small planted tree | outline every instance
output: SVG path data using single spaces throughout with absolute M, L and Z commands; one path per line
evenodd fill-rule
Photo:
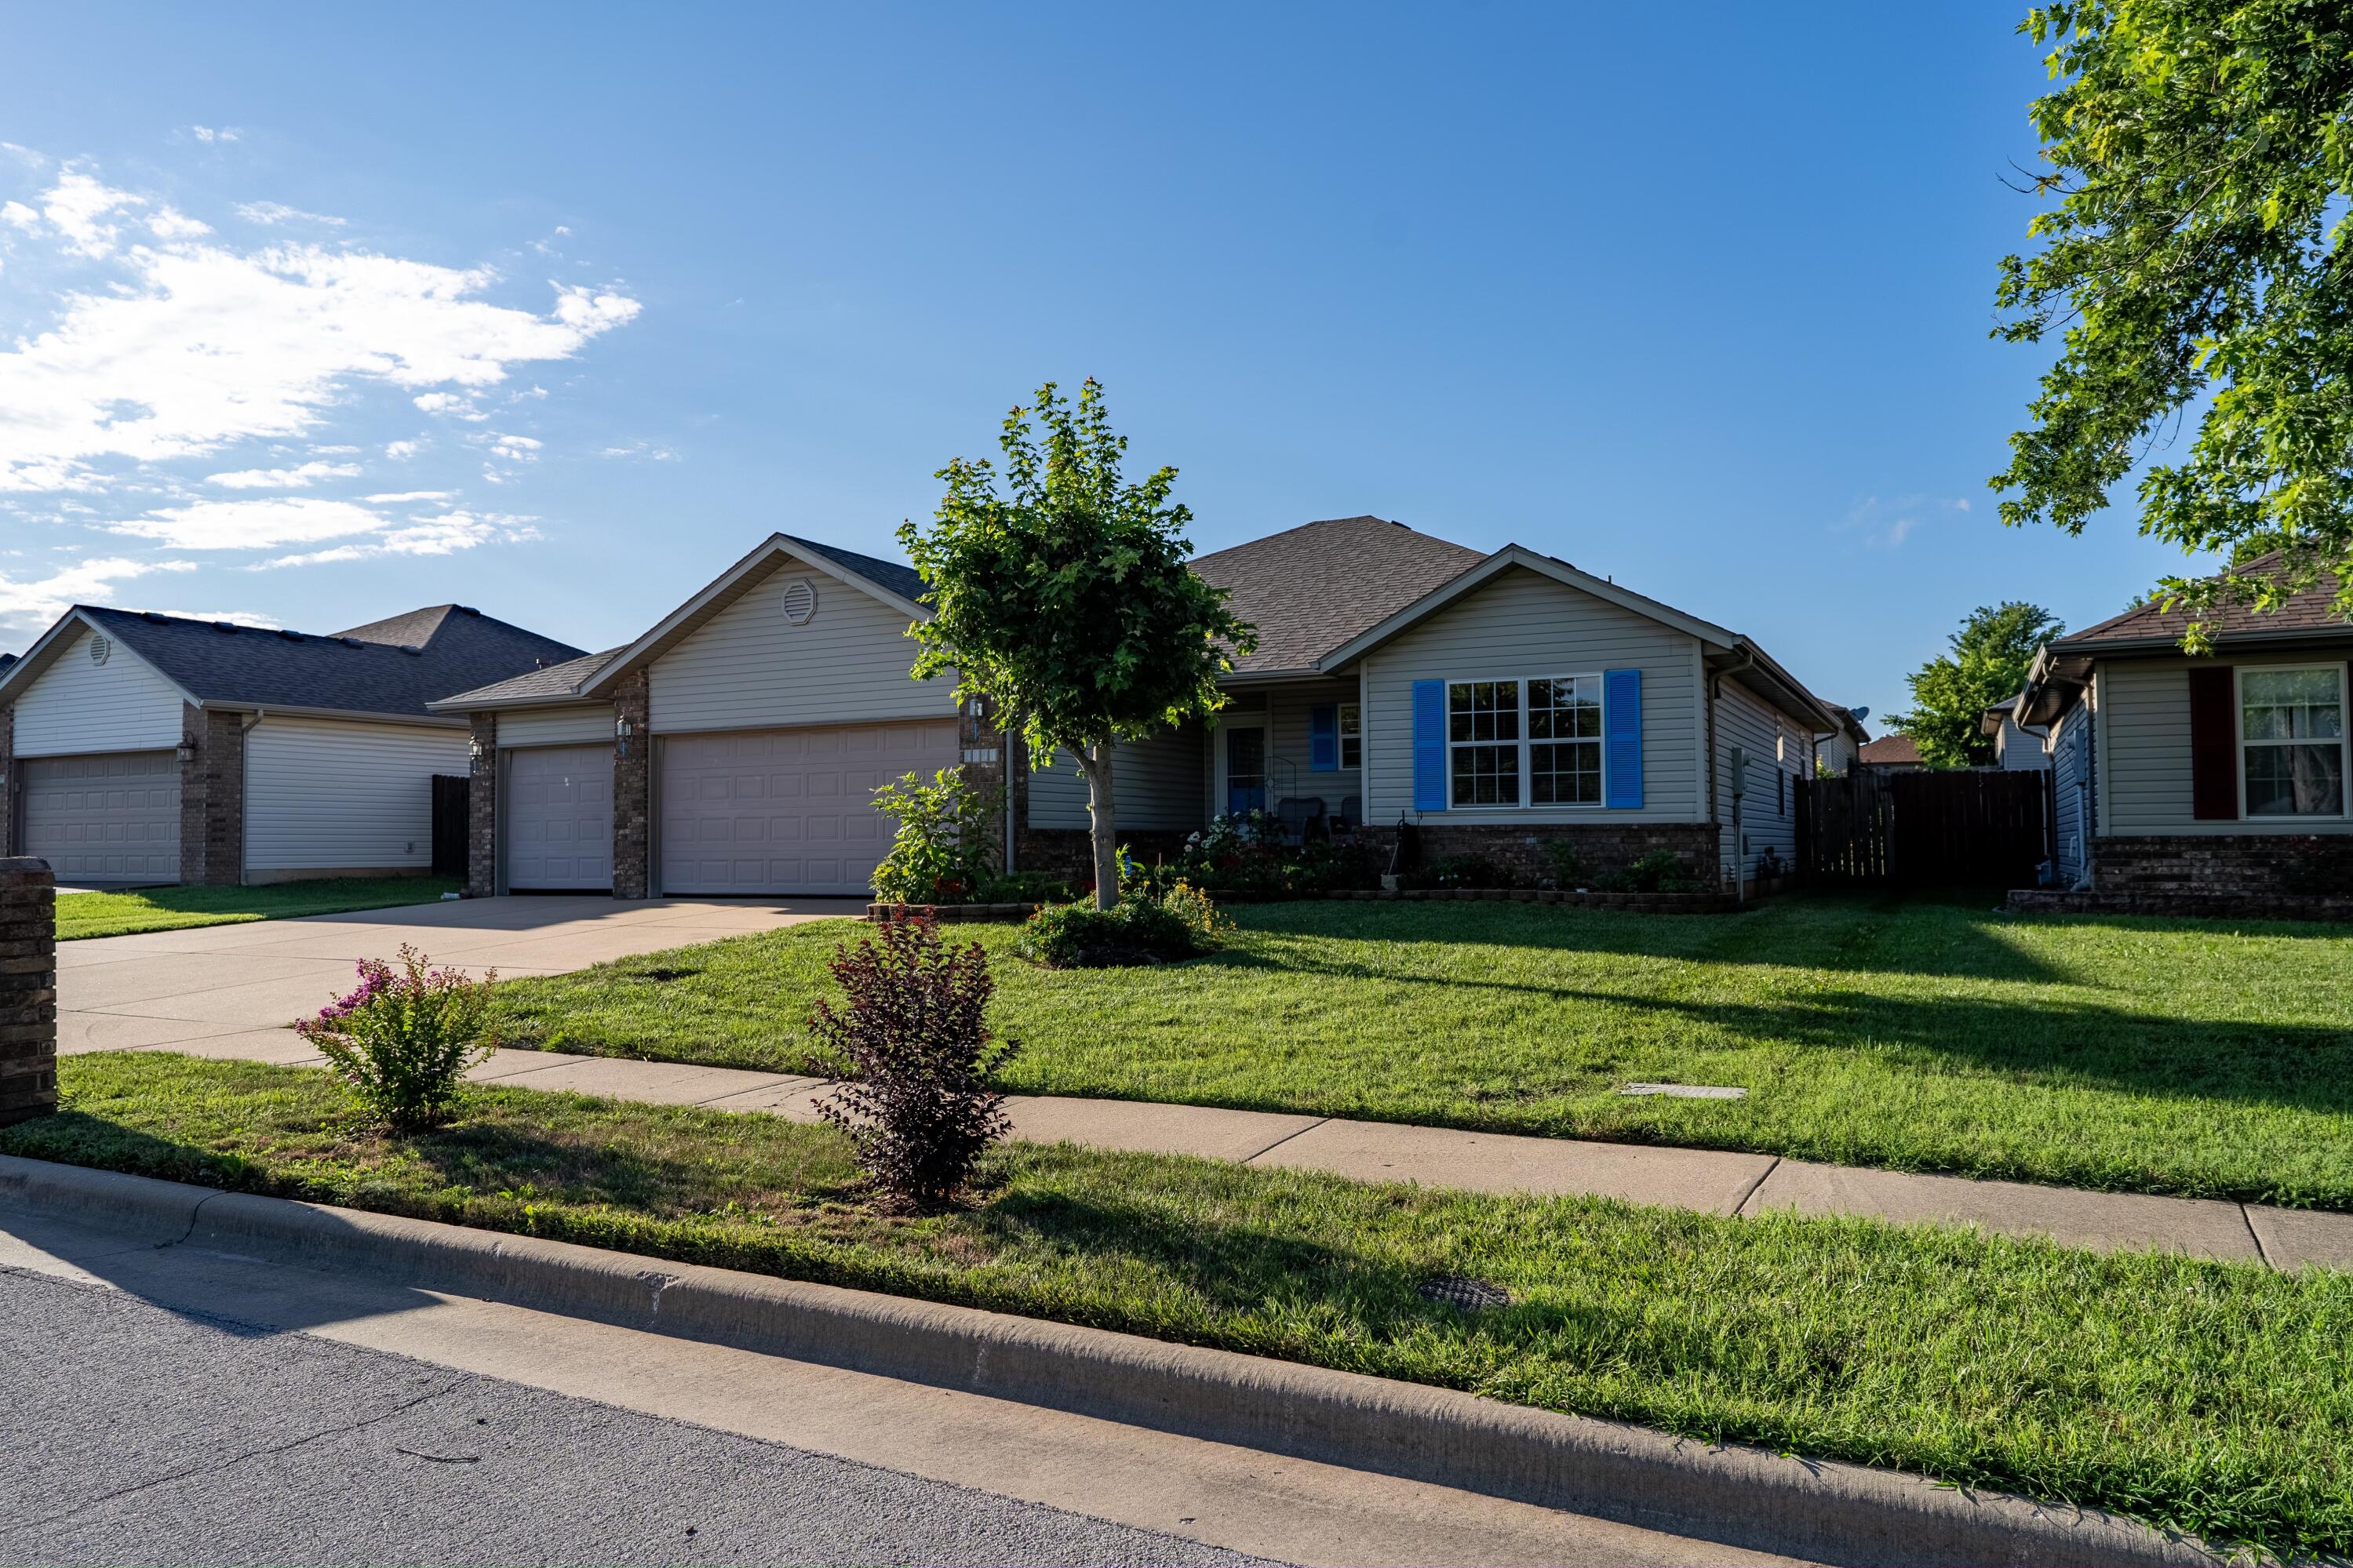
M 994 984 L 981 946 L 948 947 L 930 920 L 912 919 L 882 925 L 879 939 L 838 947 L 829 967 L 844 995 L 840 1006 L 819 1001 L 811 1018 L 812 1031 L 855 1073 L 819 1104 L 820 1112 L 849 1137 L 860 1165 L 892 1205 L 914 1212 L 937 1209 L 962 1189 L 980 1154 L 1008 1129 L 996 1075 L 1018 1049 L 1011 1041 L 995 1041 L 985 1019 Z
M 295 1029 L 326 1057 L 333 1071 L 350 1084 L 380 1123 L 396 1133 L 417 1131 L 448 1119 L 464 1071 L 497 1048 L 490 1019 L 490 994 L 495 970 L 474 981 L 458 970 L 433 968 L 429 958 L 406 943 L 397 952 L 397 967 L 372 958 L 357 963 L 358 986 L 314 1016 L 297 1021 Z
M 1224 595 L 1188 570 L 1187 509 L 1170 499 L 1176 470 L 1164 467 L 1138 484 L 1124 481 L 1120 464 L 1128 442 L 1111 429 L 1100 385 L 1089 378 L 1073 404 L 1046 383 L 1029 408 L 1015 407 L 1002 427 L 1003 474 L 987 459 L 955 459 L 938 473 L 948 488 L 928 531 L 906 522 L 899 536 L 924 582 L 933 618 L 913 628 L 924 647 L 912 671 L 919 679 L 955 671 L 959 696 L 986 698 L 1029 744 L 1034 767 L 1051 767 L 1057 748 L 1075 754 L 1089 784 L 1097 907 L 1109 910 L 1119 896 L 1113 743 L 1212 714 L 1224 701 L 1217 680 L 1256 645 L 1252 629 L 1228 610 Z

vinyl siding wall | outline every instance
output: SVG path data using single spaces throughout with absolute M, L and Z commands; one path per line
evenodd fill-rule
M 2353 823 L 2343 817 L 2272 817 L 2200 821 L 2192 812 L 2188 672 L 2193 661 L 2181 658 L 2105 660 L 2098 666 L 2099 719 L 2096 736 L 2105 814 L 2099 831 L 2105 835 L 2232 835 L 2264 832 L 2353 834 Z M 2222 656 L 2212 661 L 2236 667 L 2344 665 L 2353 657 L 2353 641 L 2294 655 Z
M 1730 679 L 1724 680 L 1715 707 L 1717 821 L 1723 825 L 1721 870 L 1725 879 L 1752 872 L 1757 859 L 1770 847 L 1785 867 L 1795 866 L 1797 852 L 1796 780 L 1812 773 L 1811 736 L 1793 721 Z M 1746 760 L 1742 833 L 1746 842 L 1745 856 L 1735 843 L 1730 753 L 1734 746 L 1744 750 Z
M 182 738 L 184 702 L 175 687 L 117 640 L 103 666 L 90 662 L 89 643 L 93 634 L 85 626 L 50 666 L 16 700 L 15 752 L 19 757 L 174 749 Z
M 651 665 L 649 722 L 655 732 L 705 731 L 955 716 L 954 679 L 944 676 L 918 684 L 907 674 L 920 646 L 906 634 L 910 617 L 861 591 L 818 572 L 787 564 L 766 577 Z M 782 599 L 788 584 L 810 581 L 817 596 L 816 613 L 804 625 L 793 626 L 784 616 Z
M 556 708 L 501 712 L 497 718 L 498 743 L 502 747 L 522 747 L 611 743 L 614 739 L 615 709 L 608 701 Z
M 248 873 L 410 868 L 427 870 L 431 865 L 431 775 L 468 772 L 468 731 L 266 716 L 247 736 L 246 867 Z
M 1508 571 L 1366 658 L 1367 784 L 1365 810 L 1368 822 L 1392 822 L 1412 804 L 1412 683 L 1417 679 L 1464 680 L 1593 674 L 1632 667 L 1642 670 L 1643 805 L 1640 809 L 1491 807 L 1422 814 L 1422 820 L 1472 825 L 1529 826 L 1588 822 L 1701 821 L 1700 681 L 1697 641 L 1664 625 L 1528 571 Z
M 2092 712 L 2087 703 L 2079 701 L 2052 725 L 2052 747 L 2054 834 L 2053 857 L 2061 887 L 2073 887 L 2084 874 L 2092 833 Z
M 1191 831 L 1203 826 L 1204 732 L 1197 726 L 1190 726 L 1145 742 L 1115 743 L 1113 764 L 1116 821 L 1123 828 Z M 1028 798 L 1030 827 L 1091 829 L 1087 784 L 1073 755 L 1059 751 L 1052 769 L 1029 773 Z

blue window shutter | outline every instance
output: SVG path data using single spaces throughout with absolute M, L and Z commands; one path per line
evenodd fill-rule
M 1416 811 L 1440 811 L 1446 806 L 1445 683 L 1441 680 L 1416 680 L 1412 685 L 1413 741 L 1413 805 Z
M 1639 809 L 1643 803 L 1641 695 L 1641 669 L 1608 669 L 1604 675 L 1605 731 L 1605 805 L 1609 808 Z
M 1312 772 L 1331 772 L 1338 769 L 1337 704 L 1323 704 L 1311 707 L 1309 718 L 1310 752 L 1310 768 Z

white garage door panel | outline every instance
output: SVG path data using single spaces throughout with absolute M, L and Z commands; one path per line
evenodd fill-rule
M 959 760 L 956 724 L 949 722 L 838 726 L 723 735 L 675 735 L 664 738 L 660 777 L 661 892 L 678 895 L 866 895 L 895 826 L 871 805 L 874 788 L 912 771 L 925 778 Z
M 518 750 L 509 753 L 505 810 L 507 885 L 513 889 L 608 889 L 611 885 L 612 808 L 612 747 L 607 745 Z
M 179 780 L 175 753 L 166 751 L 21 760 L 26 853 L 47 861 L 60 883 L 96 880 L 171 882 L 178 880 Z

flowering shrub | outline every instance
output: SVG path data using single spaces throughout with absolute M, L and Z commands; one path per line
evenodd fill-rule
M 995 1075 L 1018 1050 L 1013 1041 L 994 1042 L 984 1016 L 994 988 L 985 952 L 977 943 L 953 950 L 942 942 L 934 921 L 917 917 L 878 927 L 881 945 L 862 938 L 855 949 L 839 945 L 828 966 L 845 995 L 839 1009 L 821 1000 L 813 1011 L 812 1030 L 855 1074 L 819 1103 L 820 1113 L 848 1135 L 861 1165 L 892 1205 L 916 1211 L 938 1208 L 963 1186 L 980 1154 L 1008 1125 Z
M 1124 885 L 1121 900 L 1109 911 L 1082 902 L 1042 908 L 1026 922 L 1017 942 L 1017 952 L 1050 968 L 1116 967 L 1178 961 L 1216 950 L 1230 938 L 1233 927 L 1207 894 L 1179 878 L 1164 892 L 1155 891 L 1148 878 L 1139 876 Z
M 358 986 L 311 1017 L 297 1021 L 295 1029 L 327 1058 L 333 1071 L 351 1085 L 378 1121 L 396 1133 L 417 1131 L 447 1120 L 464 1071 L 497 1047 L 489 1019 L 489 998 L 495 970 L 477 981 L 456 970 L 431 968 L 429 958 L 406 943 L 397 951 L 397 967 L 372 958 L 358 961 Z
M 940 769 L 928 785 L 913 772 L 873 790 L 876 809 L 898 822 L 891 849 L 874 871 L 872 885 L 878 899 L 887 902 L 926 904 L 969 901 L 978 897 L 991 877 L 997 808 L 1002 797 L 999 790 L 976 788 L 965 780 L 959 767 Z

